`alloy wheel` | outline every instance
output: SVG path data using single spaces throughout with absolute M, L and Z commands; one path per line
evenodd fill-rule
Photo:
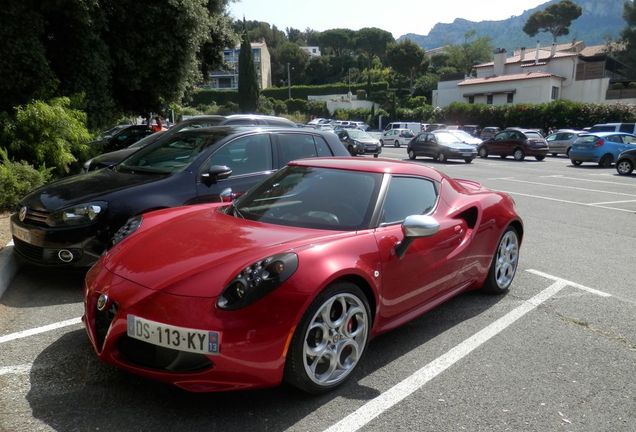
M 503 236 L 499 244 L 496 257 L 494 277 L 498 287 L 501 289 L 506 289 L 511 284 L 515 274 L 519 257 L 519 242 L 517 234 L 515 230 L 509 230 Z

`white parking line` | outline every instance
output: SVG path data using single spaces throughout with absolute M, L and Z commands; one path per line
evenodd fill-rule
M 624 212 L 631 213 L 636 213 L 636 211 L 627 209 L 606 206 L 602 205 L 598 205 L 573 201 L 554 198 L 535 195 L 528 194 L 517 192 L 498 189 L 498 191 L 507 193 L 507 194 L 523 196 L 533 198 L 564 203 L 584 206 L 596 208 L 601 208 L 611 210 Z
M 621 201 L 612 201 L 606 202 L 590 203 L 590 205 L 596 206 L 610 204 L 630 203 L 636 202 L 636 200 L 625 200 Z
M 492 338 L 563 289 L 568 283 L 563 280 L 557 280 L 547 288 L 521 305 L 453 348 L 379 396 L 371 400 L 355 411 L 337 423 L 325 430 L 325 432 L 343 432 L 356 431 L 416 391 L 477 348 Z
M 572 177 L 561 175 L 550 175 L 546 176 L 539 176 L 546 178 L 560 178 L 564 179 L 580 181 L 598 183 L 617 185 L 624 186 L 636 187 L 636 184 L 632 183 L 613 181 L 597 180 L 580 178 L 576 177 Z M 600 174 L 603 175 L 608 175 L 606 174 Z M 594 175 L 599 175 L 598 173 Z
M 526 271 L 533 274 L 549 279 L 566 283 L 569 286 L 603 297 L 612 297 L 612 295 L 608 293 L 573 282 L 568 280 L 533 269 L 527 269 Z
M 500 180 L 529 184 L 548 186 L 558 188 L 578 190 L 589 192 L 594 192 L 624 196 L 635 197 L 636 199 L 636 194 L 630 194 L 628 193 L 616 192 L 584 188 L 546 183 L 528 181 L 511 178 L 501 178 Z
M 28 373 L 30 372 L 33 365 L 32 363 L 26 363 L 28 364 L 23 364 L 14 366 L 0 367 L 0 376 L 12 374 L 23 374 Z
M 81 318 L 79 317 L 36 328 L 14 333 L 2 336 L 0 336 L 0 343 L 3 343 L 14 340 L 27 337 L 38 334 L 61 328 L 74 325 L 81 323 Z

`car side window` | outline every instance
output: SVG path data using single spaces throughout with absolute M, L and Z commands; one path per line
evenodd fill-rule
M 326 142 L 322 137 L 315 136 L 313 137 L 315 142 L 317 152 L 317 156 L 322 157 L 328 157 L 333 156 L 333 153 L 330 148 Z
M 437 200 L 437 191 L 434 183 L 430 180 L 414 177 L 393 177 L 389 185 L 382 209 L 380 223 L 386 224 L 400 222 L 410 215 L 427 214 L 434 208 Z
M 611 135 L 606 137 L 606 140 L 611 142 L 618 143 L 623 143 L 623 140 L 622 140 L 620 135 Z
M 417 138 L 417 142 L 420 143 L 421 143 L 425 142 L 427 134 L 420 134 Z
M 624 135 L 623 138 L 624 143 L 631 144 L 635 144 L 636 142 L 636 137 L 628 135 Z
M 506 132 L 501 132 L 497 134 L 496 134 L 494 138 L 495 141 L 502 141 L 508 139 L 508 133 Z
M 632 133 L 634 130 L 635 123 L 622 123 L 619 128 L 620 133 L 621 132 Z
M 298 134 L 279 134 L 278 139 L 279 165 L 283 166 L 292 160 L 318 156 L 314 139 L 312 135 Z
M 257 134 L 239 138 L 226 144 L 215 152 L 205 166 L 222 165 L 228 166 L 232 171 L 232 176 L 268 171 L 273 169 L 272 160 L 272 151 L 269 134 Z

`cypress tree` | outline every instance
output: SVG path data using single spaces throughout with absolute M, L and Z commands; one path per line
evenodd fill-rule
M 259 96 L 259 87 L 257 75 L 254 63 L 250 41 L 246 30 L 244 30 L 240 49 L 238 69 L 239 67 L 238 99 L 241 112 L 246 113 L 252 113 L 256 112 Z

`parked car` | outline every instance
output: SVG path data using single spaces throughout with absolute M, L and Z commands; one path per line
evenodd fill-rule
M 193 116 L 183 120 L 167 131 L 157 132 L 132 144 L 126 148 L 112 152 L 101 154 L 87 161 L 83 165 L 83 172 L 86 172 L 102 168 L 108 168 L 118 163 L 139 149 L 158 140 L 162 133 L 167 133 L 169 137 L 180 131 L 222 125 L 253 125 L 287 127 L 296 127 L 296 124 L 287 119 L 280 117 L 246 114 L 239 114 L 230 116 L 210 115 Z
M 616 164 L 616 169 L 619 175 L 630 175 L 633 171 L 636 164 L 636 149 L 630 149 L 632 150 L 627 150 L 620 153 L 617 159 Z
M 381 146 L 380 141 L 364 131 L 357 129 L 336 129 L 336 133 L 341 142 L 342 142 L 352 156 L 363 154 L 373 154 L 373 156 L 377 158 L 381 152 Z
M 471 163 L 473 159 L 477 156 L 477 151 L 475 147 L 464 143 L 449 131 L 439 130 L 431 132 L 425 132 L 418 135 L 410 141 L 407 147 L 407 152 L 410 160 L 414 160 L 418 156 L 429 156 L 441 162 L 445 162 L 449 159 L 462 159 L 467 163 Z
M 220 200 L 222 195 L 227 199 L 242 193 L 293 159 L 320 156 L 348 156 L 348 152 L 334 134 L 315 130 L 293 128 L 261 129 L 250 127 L 221 126 L 203 129 L 183 131 L 171 136 L 165 136 L 158 141 L 137 151 L 113 168 L 100 170 L 65 178 L 37 189 L 21 200 L 18 212 L 10 218 L 16 253 L 29 262 L 40 265 L 57 266 L 87 266 L 93 264 L 108 246 L 116 232 L 132 217 L 155 209 Z
M 381 146 L 391 144 L 395 147 L 399 147 L 402 145 L 408 145 L 409 141 L 416 135 L 409 129 L 391 129 L 389 130 L 385 130 L 382 134 L 380 141 Z
M 418 122 L 390 122 L 384 129 L 385 132 L 391 129 L 410 129 L 415 135 L 423 131 L 423 125 Z
M 549 148 L 549 152 L 554 156 L 557 156 L 559 154 L 564 154 L 569 157 L 570 150 L 572 145 L 577 138 L 579 134 L 584 133 L 584 131 L 567 129 L 563 129 L 549 135 L 545 138 Z
M 492 138 L 484 141 L 478 148 L 479 157 L 486 158 L 490 155 L 498 155 L 502 158 L 512 155 L 515 160 L 520 161 L 524 160 L 526 156 L 534 156 L 536 160 L 542 161 L 548 153 L 549 149 L 546 140 L 535 130 L 515 128 L 509 128 L 498 133 Z
M 495 135 L 501 131 L 501 128 L 497 127 L 489 126 L 491 127 L 485 127 L 481 130 L 480 134 L 480 138 L 483 140 L 487 140 L 494 137 Z
M 611 123 L 597 124 L 590 128 L 588 132 L 620 132 L 632 134 L 636 134 L 636 123 L 620 123 Z
M 146 125 L 119 125 L 105 132 L 97 139 L 89 143 L 90 147 L 105 152 L 115 151 L 126 147 L 153 133 L 150 127 Z
M 456 137 L 461 141 L 466 144 L 468 144 L 477 147 L 484 141 L 474 136 L 463 130 L 454 130 L 442 129 L 439 131 L 445 131 L 450 133 Z
M 361 130 L 366 131 L 370 129 L 370 126 L 366 123 L 362 121 L 353 121 L 349 123 L 354 127 Z
M 479 138 L 480 136 L 480 129 L 478 125 L 463 125 L 459 127 L 459 129 L 464 131 L 475 137 Z
M 636 148 L 636 135 L 617 132 L 592 132 L 581 135 L 580 134 L 572 146 L 569 157 L 573 165 L 578 166 L 585 162 L 593 162 L 604 168 L 610 167 L 613 162 L 617 160 L 620 153 L 624 151 Z
M 422 314 L 443 301 L 468 290 L 480 289 L 500 295 L 509 291 L 518 265 L 524 226 L 509 195 L 489 190 L 472 181 L 458 180 L 419 164 L 389 160 L 327 158 L 295 161 L 232 203 L 182 207 L 141 215 L 87 274 L 84 302 L 84 320 L 91 345 L 99 359 L 134 374 L 168 383 L 190 391 L 220 391 L 277 386 L 284 381 L 309 393 L 323 393 L 339 386 L 356 371 L 371 339 Z

